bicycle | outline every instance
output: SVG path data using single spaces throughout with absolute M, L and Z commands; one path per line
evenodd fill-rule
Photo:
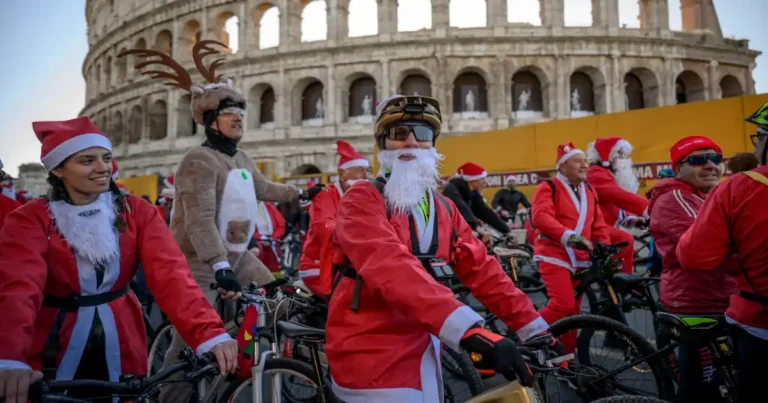
M 173 381 L 167 381 L 171 376 L 184 371 L 185 375 L 181 382 L 197 384 L 206 377 L 214 377 L 219 375 L 219 368 L 212 353 L 208 353 L 196 358 L 190 348 L 181 351 L 180 357 L 182 361 L 154 375 L 147 377 L 124 376 L 122 382 L 114 382 L 94 380 L 78 380 L 64 381 L 46 380 L 40 381 L 30 386 L 29 400 L 35 403 L 61 402 L 76 403 L 86 403 L 93 399 L 111 399 L 118 398 L 119 401 L 156 399 L 160 386 Z M 104 393 L 103 396 L 83 398 L 72 397 L 67 394 L 87 393 L 90 395 Z M 194 394 L 196 401 L 207 401 L 198 399 L 199 389 Z M 208 394 L 206 398 L 212 398 Z

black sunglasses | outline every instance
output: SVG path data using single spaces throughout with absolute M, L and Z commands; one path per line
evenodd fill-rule
M 719 153 L 708 153 L 706 154 L 692 155 L 688 157 L 681 160 L 680 162 L 686 162 L 690 165 L 695 166 L 701 166 L 706 165 L 708 161 L 710 161 L 717 166 L 722 160 L 723 156 Z
M 405 122 L 400 122 L 392 125 L 387 128 L 385 134 L 388 139 L 395 141 L 405 141 L 412 132 L 416 140 L 420 142 L 432 142 L 435 137 L 435 130 L 430 126 L 425 124 Z

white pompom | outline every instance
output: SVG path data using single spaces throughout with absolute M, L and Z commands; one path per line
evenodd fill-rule
M 571 151 L 571 148 L 569 146 L 565 146 L 563 149 L 566 153 Z

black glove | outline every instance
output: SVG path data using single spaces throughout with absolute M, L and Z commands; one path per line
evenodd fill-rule
M 523 386 L 530 387 L 534 385 L 535 379 L 526 362 L 512 341 L 480 327 L 472 327 L 465 333 L 460 342 L 460 346 L 468 352 L 473 362 L 478 369 L 489 369 L 501 374 L 509 381 L 518 380 Z
M 299 199 L 305 201 L 310 201 L 319 193 L 324 190 L 325 186 L 324 184 L 317 184 L 312 187 L 312 188 L 305 190 L 302 189 L 299 196 Z
M 235 273 L 230 269 L 221 269 L 215 271 L 215 279 L 217 288 L 221 288 L 227 291 L 231 291 L 237 293 L 242 292 L 242 287 L 236 277 Z

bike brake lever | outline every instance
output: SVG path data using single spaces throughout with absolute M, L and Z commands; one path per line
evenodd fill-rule
M 220 374 L 220 371 L 217 365 L 213 363 L 210 363 L 194 371 L 187 373 L 184 378 L 187 381 L 192 381 L 202 377 L 208 375 L 216 376 Z

